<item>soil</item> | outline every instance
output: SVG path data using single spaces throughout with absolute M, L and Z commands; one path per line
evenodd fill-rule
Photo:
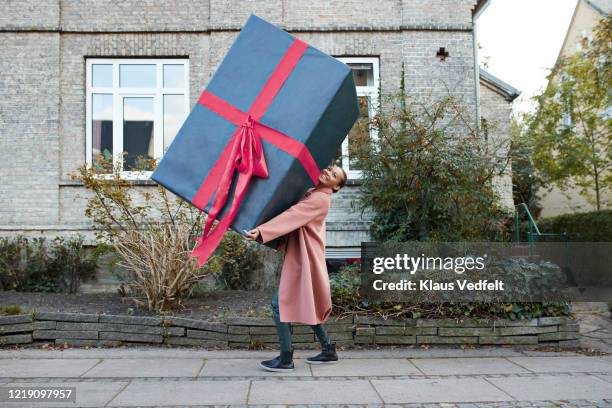
M 157 312 L 148 310 L 135 304 L 130 298 L 121 296 L 117 293 L 79 293 L 75 294 L 28 292 L 0 291 L 0 307 L 18 305 L 24 308 L 23 312 L 38 311 L 94 313 L 101 313 L 117 315 L 152 316 L 158 316 Z M 176 316 L 213 321 L 218 321 L 228 317 L 271 317 L 270 303 L 274 292 L 229 290 L 227 291 L 216 291 L 209 294 L 195 296 L 183 302 L 182 308 L 164 313 L 170 316 Z

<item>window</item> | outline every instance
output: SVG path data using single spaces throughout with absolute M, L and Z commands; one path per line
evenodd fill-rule
M 351 155 L 351 141 L 360 140 L 364 138 L 376 138 L 376 131 L 368 128 L 367 124 L 374 114 L 378 106 L 379 70 L 379 60 L 375 57 L 339 57 L 337 59 L 345 63 L 352 68 L 360 109 L 360 115 L 355 126 L 351 130 L 343 142 L 341 149 L 338 153 L 337 160 L 346 172 L 349 179 L 357 179 L 361 177 L 361 173 L 357 159 Z
M 86 158 L 87 164 L 110 173 L 113 165 L 120 166 L 126 178 L 149 177 L 152 162 L 161 158 L 180 128 L 189 111 L 189 59 L 87 59 L 86 68 Z

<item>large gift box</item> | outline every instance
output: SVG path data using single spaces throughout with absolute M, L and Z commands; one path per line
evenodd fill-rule
M 332 162 L 359 113 L 354 81 L 351 70 L 347 65 L 320 51 L 256 16 L 251 15 L 150 178 L 208 214 L 204 232 L 191 255 L 199 257 L 200 266 L 206 261 L 221 240 L 223 234 L 229 227 L 241 233 L 269 220 L 300 200 L 308 188 L 317 185 L 320 171 Z M 213 228 L 214 219 L 220 222 Z

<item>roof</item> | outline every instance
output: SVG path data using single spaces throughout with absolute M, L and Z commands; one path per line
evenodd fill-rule
M 612 0 L 585 0 L 586 5 L 587 4 L 596 11 L 600 14 L 605 16 L 605 15 L 609 14 L 612 10 Z
M 486 8 L 490 4 L 491 0 L 477 0 L 477 2 L 473 10 L 472 11 L 472 15 L 476 18 L 480 17 L 479 16 Z
M 494 76 L 482 68 L 479 68 L 480 74 L 480 79 L 492 87 L 498 92 L 503 95 L 508 102 L 511 102 L 519 96 L 521 92 L 515 88 L 498 78 Z

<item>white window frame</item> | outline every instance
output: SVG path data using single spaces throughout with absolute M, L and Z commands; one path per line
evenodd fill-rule
M 369 114 L 370 118 L 373 118 L 379 107 L 379 57 L 337 57 L 338 60 L 346 64 L 353 63 L 355 64 L 364 63 L 372 64 L 373 70 L 374 84 L 371 86 L 356 86 L 357 96 L 366 96 L 370 98 Z M 350 169 L 349 151 L 348 144 L 348 134 L 342 144 L 342 167 L 347 173 L 348 179 L 360 179 L 362 176 L 362 171 Z M 378 135 L 376 129 L 370 129 L 370 137 L 374 140 L 378 140 Z
M 92 149 L 93 140 L 92 133 L 92 94 L 112 94 L 113 102 L 113 166 L 119 165 L 123 166 L 121 154 L 123 150 L 123 97 L 153 97 L 154 109 L 154 158 L 159 161 L 164 153 L 163 116 L 163 95 L 184 94 L 184 110 L 186 118 L 190 111 L 189 100 L 189 58 L 153 58 L 149 59 L 135 58 L 86 58 L 86 162 L 88 166 L 93 166 Z M 120 64 L 139 65 L 156 65 L 156 82 L 158 86 L 154 88 L 119 88 L 119 68 Z M 163 84 L 163 65 L 184 65 L 184 88 L 165 88 Z M 112 65 L 113 87 L 92 87 L 92 66 L 97 64 Z M 121 171 L 121 177 L 126 179 L 135 180 L 149 179 L 153 171 Z M 99 174 L 100 177 L 111 177 L 113 174 Z

